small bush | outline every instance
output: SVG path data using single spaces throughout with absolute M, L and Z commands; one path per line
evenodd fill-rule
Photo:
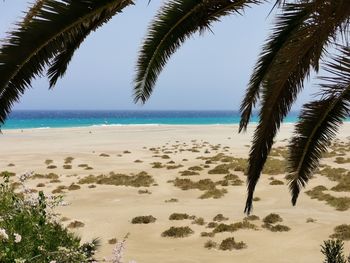
M 45 164 L 48 165 L 52 164 L 53 162 L 54 161 L 50 159 L 46 159 L 48 160 L 45 160 Z
M 40 183 L 35 186 L 37 187 L 45 187 L 45 184 L 44 183 Z
M 217 214 L 213 219 L 213 221 L 219 221 L 217 222 L 226 221 L 228 220 L 228 218 L 223 216 L 223 214 Z
M 216 222 L 209 222 L 207 226 L 207 228 L 214 228 L 218 226 L 218 223 Z
M 284 185 L 284 182 L 280 180 L 273 180 L 268 184 L 273 185 Z
M 139 191 L 138 189 L 138 194 L 152 194 L 152 192 L 147 189 L 140 189 Z
M 117 243 L 117 239 L 115 238 L 110 239 L 108 240 L 108 244 L 112 244 L 110 245 L 115 244 Z
M 229 250 L 238 249 L 236 250 L 247 248 L 247 245 L 243 242 L 239 242 L 237 243 L 233 237 L 229 237 L 229 238 L 224 239 L 221 243 L 219 247 L 220 250 Z
M 246 217 L 245 216 L 245 220 L 253 221 L 260 220 L 260 218 L 258 216 L 254 215 L 250 215 Z
M 172 227 L 165 231 L 160 235 L 163 237 L 181 238 L 187 237 L 193 234 L 194 232 L 192 229 L 187 226 L 185 227 Z
M 279 224 L 275 225 L 272 225 L 267 224 L 263 225 L 263 227 L 271 231 L 272 232 L 286 232 L 290 231 L 290 228 L 287 226 Z
M 201 232 L 201 234 L 199 234 L 203 237 L 214 237 L 215 233 L 211 232 Z
M 192 176 L 199 175 L 199 173 L 194 171 L 184 170 L 186 171 L 182 171 L 180 172 L 181 176 Z
M 47 166 L 47 169 L 56 169 L 58 167 L 55 165 L 51 165 Z
M 179 202 L 178 201 L 178 199 L 174 198 L 172 198 L 164 201 L 167 203 Z
M 47 174 L 35 174 L 30 178 L 35 179 L 49 179 L 54 180 L 59 178 L 60 177 L 56 174 L 54 173 L 51 173 Z
M 209 249 L 213 249 L 217 248 L 218 244 L 215 242 L 211 240 L 208 240 L 204 245 L 205 248 Z
M 64 163 L 67 164 L 71 164 L 74 159 L 73 157 L 67 157 L 64 159 Z
M 82 188 L 78 185 L 73 183 L 74 184 L 71 184 L 68 188 L 69 191 L 72 191 L 81 189 Z
M 133 218 L 131 222 L 133 224 L 147 224 L 156 222 L 157 219 L 151 215 L 147 215 L 149 216 L 138 216 Z
M 192 220 L 192 224 L 203 225 L 205 225 L 205 221 L 202 217 L 198 217 L 200 218 L 196 218 L 193 222 Z
M 263 219 L 263 222 L 266 224 L 274 224 L 278 222 L 282 222 L 283 220 L 278 214 L 272 213 L 268 215 Z
M 347 241 L 350 240 L 350 225 L 344 224 L 337 226 L 334 229 L 334 234 L 333 234 L 329 237 L 334 238 L 341 240 Z
M 102 153 L 98 156 L 103 157 L 110 157 L 110 155 L 105 153 Z
M 150 164 L 154 165 L 151 167 L 157 169 L 164 168 L 164 164 L 163 166 L 162 163 L 158 162 L 154 162 Z
M 189 167 L 188 170 L 193 171 L 201 171 L 204 169 L 202 167 L 198 166 L 191 166 L 193 167 Z
M 62 168 L 67 169 L 72 169 L 72 165 L 66 164 L 62 166 L 64 167 Z
M 190 219 L 190 215 L 189 215 L 185 213 L 174 213 L 169 216 L 169 220 L 179 220 Z
M 71 228 L 81 228 L 85 226 L 85 224 L 83 222 L 75 220 L 75 221 L 72 222 L 66 227 Z

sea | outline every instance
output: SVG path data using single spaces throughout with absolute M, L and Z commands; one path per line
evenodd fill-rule
M 21 129 L 38 128 L 42 129 L 47 128 L 86 127 L 93 126 L 107 126 L 130 125 L 209 125 L 232 124 L 238 124 L 240 120 L 240 115 L 238 111 L 162 111 L 118 110 L 22 110 L 20 111 L 13 111 L 1 129 Z M 288 123 L 295 123 L 298 119 L 298 112 L 291 112 L 284 120 Z M 251 120 L 252 124 L 258 121 L 258 116 L 254 113 Z

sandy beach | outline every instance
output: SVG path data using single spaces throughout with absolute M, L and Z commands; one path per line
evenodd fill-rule
M 284 174 L 263 174 L 254 194 L 261 199 L 255 202 L 253 213 L 260 219 L 251 221 L 257 229 L 242 229 L 232 232 L 217 232 L 214 237 L 203 237 L 200 233 L 214 230 L 207 227 L 217 214 L 222 214 L 229 219 L 221 223 L 229 224 L 242 221 L 246 216 L 243 212 L 246 195 L 246 183 L 240 184 L 217 185 L 217 189 L 223 189 L 221 198 L 199 198 L 204 192 L 199 189 L 182 190 L 174 185 L 174 180 L 186 178 L 195 181 L 208 178 L 215 182 L 222 180 L 226 174 L 208 173 L 223 161 L 210 159 L 221 153 L 224 157 L 247 158 L 254 128 L 253 124 L 245 134 L 237 134 L 238 125 L 217 125 L 179 126 L 136 125 L 134 126 L 117 126 L 45 129 L 4 130 L 0 138 L 0 171 L 8 171 L 20 174 L 29 171 L 40 174 L 56 173 L 59 179 L 53 182 L 48 178 L 29 179 L 28 184 L 31 188 L 50 194 L 60 186 L 78 185 L 77 189 L 62 189 L 63 198 L 70 205 L 58 208 L 61 218 L 65 218 L 64 224 L 68 225 L 74 221 L 81 221 L 85 226 L 72 229 L 86 241 L 99 236 L 102 245 L 98 253 L 98 258 L 110 257 L 114 245 L 107 242 L 114 238 L 121 239 L 129 232 L 126 243 L 125 260 L 134 260 L 139 263 L 152 263 L 156 262 L 169 263 L 181 262 L 185 263 L 234 262 L 257 263 L 322 262 L 323 257 L 320 251 L 320 245 L 334 233 L 334 226 L 350 223 L 350 208 L 340 211 L 323 201 L 313 199 L 303 192 L 300 196 L 297 206 L 293 207 L 290 202 L 290 197 Z M 93 183 L 84 183 L 83 179 L 89 176 L 107 175 L 111 172 L 130 176 L 138 174 L 144 170 L 153 180 L 150 185 L 141 187 Z M 218 243 L 228 237 L 233 237 L 238 241 L 242 241 L 248 246 L 244 249 L 227 251 L 205 248 L 204 244 L 210 239 Z M 262 219 L 270 213 L 277 213 L 284 220 L 280 223 L 291 229 L 285 232 L 273 232 L 263 226 Z M 182 238 L 161 237 L 161 233 L 173 226 L 188 226 L 195 232 L 189 236 Z M 338 184 L 325 176 L 316 174 L 304 191 L 310 190 L 319 185 L 323 185 L 329 189 Z M 276 141 L 276 147 L 285 147 L 293 131 L 293 124 L 284 124 Z M 196 218 L 203 217 L 205 225 L 192 224 L 193 219 L 177 220 L 168 220 L 171 213 L 186 213 Z M 349 149 L 350 141 L 350 124 L 346 123 L 340 130 L 338 138 L 340 143 Z M 335 163 L 335 156 L 321 159 L 323 165 L 350 170 L 350 162 Z M 157 219 L 153 224 L 131 224 L 133 217 L 151 215 Z M 350 192 L 342 191 L 327 191 L 333 196 L 350 198 Z M 194 175 L 186 176 L 180 173 L 191 167 L 199 167 Z M 237 175 L 240 180 L 245 181 L 244 172 L 230 168 L 229 173 Z M 347 256 L 350 251 L 350 241 L 345 241 L 345 249 Z M 273 180 L 281 181 L 285 184 L 270 185 Z M 350 152 L 346 151 L 344 158 L 350 158 Z M 282 156 L 276 156 L 275 160 L 282 160 Z

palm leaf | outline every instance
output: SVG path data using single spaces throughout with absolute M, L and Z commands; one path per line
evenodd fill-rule
M 30 85 L 33 78 L 40 75 L 53 57 L 60 53 L 69 44 L 75 43 L 86 36 L 86 26 L 101 18 L 105 12 L 124 7 L 127 3 L 132 4 L 131 0 L 57 0 L 45 0 L 40 10 L 36 10 L 34 15 L 26 22 L 25 26 L 21 26 L 10 34 L 5 43 L 0 50 L 0 123 L 4 122 L 13 105 Z
M 300 28 L 315 10 L 315 4 L 314 2 L 296 5 L 287 5 L 281 15 L 277 16 L 277 21 L 272 35 L 264 46 L 261 53 L 252 75 L 244 98 L 241 104 L 240 110 L 241 114 L 241 119 L 239 128 L 239 132 L 246 129 L 251 117 L 252 111 L 257 101 L 258 101 L 261 87 L 266 76 L 274 62 L 278 54 L 289 42 L 293 38 Z M 283 4 L 280 2 L 276 2 L 274 6 Z
M 156 81 L 161 71 L 170 57 L 180 46 L 184 41 L 197 32 L 202 32 L 206 29 L 210 28 L 211 23 L 218 21 L 220 17 L 234 13 L 239 13 L 246 7 L 251 4 L 257 4 L 263 0 L 239 0 L 235 1 L 229 0 L 173 0 L 166 3 L 161 9 L 152 23 L 147 36 L 142 46 L 137 63 L 134 91 L 135 102 L 140 101 L 144 103 L 150 96 L 153 90 Z
M 81 32 L 77 36 L 65 43 L 64 48 L 60 51 L 58 53 L 50 63 L 50 66 L 47 73 L 50 81 L 50 88 L 56 85 L 58 78 L 63 77 L 72 58 L 75 52 L 80 46 L 83 42 L 88 36 L 90 34 L 98 28 L 109 21 L 110 19 L 123 9 L 130 4 L 131 1 L 125 1 L 118 5 L 113 8 L 107 9 L 100 13 L 99 16 L 95 17 L 86 23 L 81 24 Z
M 320 1 L 322 4 L 317 5 L 317 10 L 311 14 L 310 18 L 302 25 L 298 31 L 285 47 L 279 52 L 264 81 L 262 89 L 262 104 L 259 116 L 260 120 L 255 132 L 249 158 L 248 173 L 248 195 L 245 210 L 245 212 L 250 213 L 252 205 L 253 194 L 262 170 L 273 143 L 274 138 L 284 118 L 288 113 L 299 92 L 303 87 L 304 81 L 310 74 L 311 68 L 318 69 L 319 61 L 324 53 L 329 43 L 336 38 L 338 30 L 344 23 L 348 23 L 348 19 L 350 12 L 350 6 L 347 0 L 340 0 L 338 1 Z M 300 5 L 299 4 L 284 4 L 284 13 L 293 12 L 295 6 Z
M 304 107 L 299 118 L 299 122 L 296 126 L 295 133 L 290 143 L 289 149 L 291 154 L 289 159 L 291 168 L 291 172 L 288 176 L 290 190 L 292 194 L 292 202 L 295 206 L 301 188 L 305 186 L 311 176 L 314 169 L 318 166 L 321 156 L 326 150 L 329 143 L 335 136 L 344 119 L 349 116 L 350 110 L 350 47 L 342 47 L 340 55 L 336 57 L 332 63 L 328 63 L 326 69 L 333 77 L 322 78 L 327 82 L 322 84 L 323 92 L 323 99 L 307 104 Z

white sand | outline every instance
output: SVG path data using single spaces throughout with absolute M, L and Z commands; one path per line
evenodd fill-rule
M 145 171 L 152 175 L 158 185 L 149 188 L 152 194 L 138 194 L 138 188 L 119 186 L 98 185 L 93 190 L 82 184 L 80 190 L 67 192 L 64 199 L 72 205 L 58 209 L 65 217 L 84 222 L 85 227 L 76 230 L 85 241 L 95 237 L 100 237 L 103 245 L 99 252 L 99 257 L 110 256 L 113 246 L 106 242 L 113 237 L 122 238 L 125 234 L 130 233 L 127 243 L 126 260 L 133 259 L 140 263 L 169 262 L 181 262 L 185 263 L 234 262 L 256 263 L 285 262 L 301 263 L 323 262 L 319 245 L 333 233 L 334 226 L 350 222 L 350 211 L 340 212 L 320 201 L 312 200 L 303 192 L 296 207 L 291 206 L 289 193 L 286 185 L 278 186 L 270 186 L 267 174 L 262 176 L 255 194 L 262 199 L 254 204 L 254 214 L 262 218 L 272 212 L 280 214 L 284 220 L 282 224 L 289 226 L 292 231 L 280 233 L 273 233 L 261 228 L 262 222 L 258 220 L 259 231 L 242 230 L 232 233 L 217 233 L 213 240 L 219 242 L 227 237 L 234 236 L 237 241 L 243 241 L 248 245 L 247 249 L 230 251 L 208 250 L 202 246 L 209 238 L 200 236 L 200 232 L 212 230 L 202 226 L 194 225 L 188 220 L 174 222 L 167 219 L 172 212 L 181 212 L 202 217 L 209 223 L 217 213 L 222 213 L 230 219 L 227 223 L 241 221 L 244 217 L 243 211 L 246 194 L 245 186 L 229 186 L 227 195 L 220 199 L 197 199 L 201 192 L 197 190 L 183 191 L 166 182 L 180 176 L 178 172 L 191 166 L 203 163 L 197 156 L 212 156 L 217 153 L 204 154 L 205 147 L 198 154 L 188 151 L 169 154 L 172 161 L 183 164 L 184 168 L 172 170 L 151 168 L 150 162 L 158 161 L 164 163 L 168 161 L 155 156 L 148 148 L 179 143 L 187 143 L 187 149 L 192 145 L 191 139 L 201 144 L 205 140 L 214 145 L 228 146 L 230 155 L 247 158 L 253 129 L 253 125 L 246 134 L 237 134 L 237 125 L 217 125 L 206 126 L 128 126 L 51 129 L 5 130 L 0 137 L 0 170 L 7 170 L 19 173 L 30 171 L 41 173 L 53 172 L 61 175 L 62 183 L 54 184 L 47 183 L 44 189 L 48 194 L 59 185 L 68 185 L 89 174 L 97 175 L 112 172 L 129 174 Z M 188 226 L 195 231 L 195 235 L 180 239 L 172 239 L 160 237 L 162 232 L 172 226 Z M 156 223 L 147 225 L 134 225 L 130 223 L 132 218 L 140 215 L 152 215 L 157 218 Z M 277 145 L 285 145 L 293 130 L 293 125 L 285 124 L 277 139 Z M 337 184 L 320 175 L 308 184 L 307 190 L 319 184 L 330 186 Z M 338 139 L 349 142 L 350 124 L 345 124 L 341 130 Z M 205 169 L 200 176 L 191 176 L 192 181 L 207 178 L 218 180 L 223 177 L 219 175 L 209 175 Z M 63 170 L 64 157 L 75 157 L 72 170 Z M 58 169 L 48 170 L 43 162 L 51 158 Z M 77 166 L 84 163 L 93 166 L 93 170 L 87 171 Z M 34 187 L 38 182 L 48 182 L 49 180 L 31 180 L 30 184 Z M 164 203 L 171 198 L 179 199 L 178 203 Z M 315 218 L 317 223 L 306 223 L 307 218 Z M 345 242 L 346 251 L 350 253 L 350 242 Z M 336 167 L 331 158 L 324 161 Z M 101 153 L 108 153 L 111 157 L 99 157 Z M 274 177 L 281 180 L 285 175 L 279 175 Z M 138 158 L 144 163 L 133 163 Z M 350 164 L 341 165 L 350 170 Z M 6 167 L 10 163 L 14 163 L 15 167 Z M 127 149 L 131 154 L 122 154 Z M 350 196 L 349 193 L 340 193 L 344 196 Z M 244 176 L 238 172 L 242 181 Z M 190 161 L 183 162 L 184 157 Z

